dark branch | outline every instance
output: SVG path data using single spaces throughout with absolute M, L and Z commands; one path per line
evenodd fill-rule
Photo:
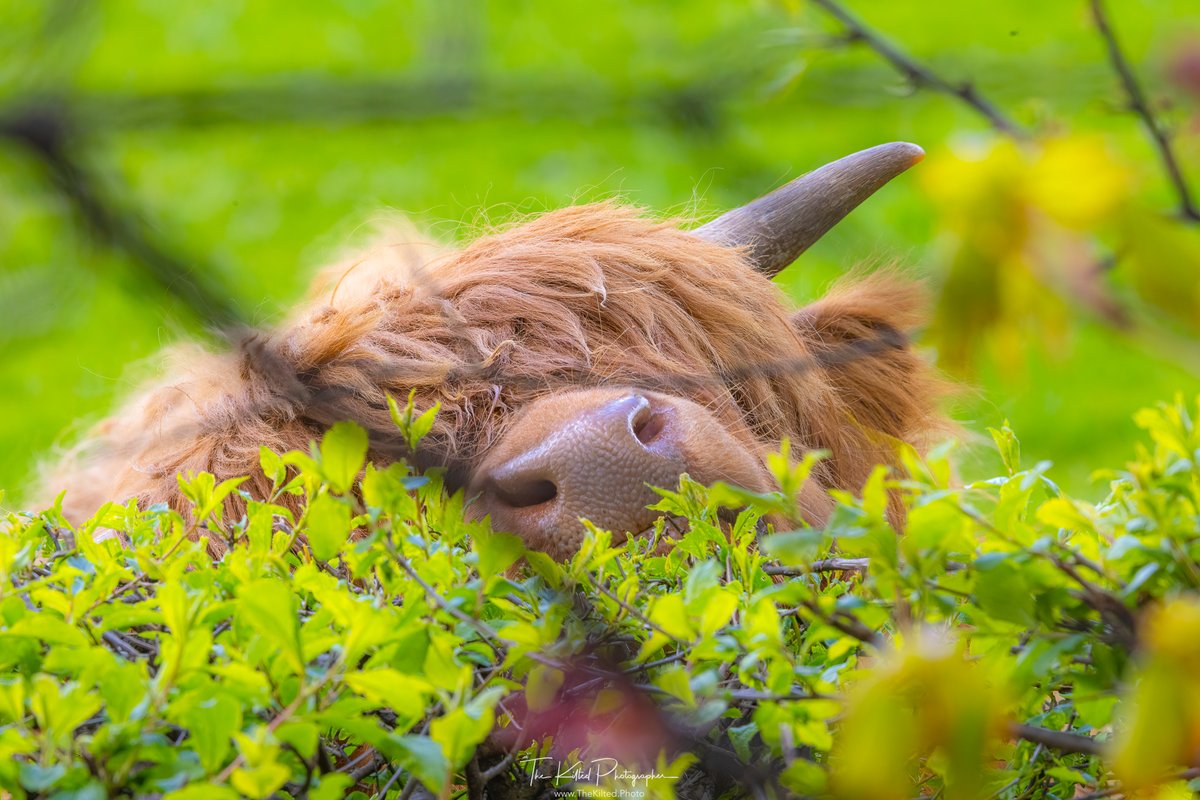
M 76 155 L 73 123 L 64 107 L 51 102 L 43 102 L 13 109 L 0 117 L 0 138 L 6 138 L 23 147 L 42 164 L 48 181 L 71 205 L 82 222 L 97 240 L 128 255 L 164 290 L 177 297 L 202 319 L 221 328 L 237 327 L 242 323 L 239 314 L 223 293 L 210 286 L 205 273 L 191 270 L 184 260 L 173 255 L 149 237 L 135 214 L 123 209 L 101 189 L 101 182 Z
M 956 98 L 987 119 L 994 128 L 1007 135 L 1020 139 L 1027 138 L 1027 133 L 990 101 L 981 95 L 975 86 L 970 83 L 957 84 L 943 77 L 898 48 L 860 20 L 836 0 L 813 0 L 813 4 L 835 18 L 848 30 L 848 40 L 863 43 L 880 56 L 918 88 L 924 88 Z
M 1077 754 L 1098 755 L 1102 753 L 1104 749 L 1103 743 L 1092 738 L 1076 734 L 1048 729 L 1024 724 L 1013 724 L 1010 730 L 1013 736 L 1048 748 L 1064 754 Z
M 869 565 L 869 558 L 828 558 L 815 561 L 810 565 L 799 567 L 791 567 L 776 565 L 766 565 L 763 569 L 766 574 L 782 576 L 800 576 L 813 573 L 826 572 L 867 572 Z
M 1137 115 L 1153 141 L 1169 180 L 1178 197 L 1179 215 L 1186 220 L 1200 223 L 1200 212 L 1193 199 L 1185 177 L 1173 149 L 1170 136 L 1161 122 L 1153 112 L 1130 64 L 1119 44 L 1102 0 L 1091 0 L 1092 15 L 1098 30 L 1105 43 L 1110 63 L 1117 74 L 1128 99 L 1129 109 Z
M 618 92 L 602 82 L 567 78 L 476 78 L 464 75 L 403 75 L 373 80 L 333 80 L 309 76 L 246 82 L 228 87 L 129 92 L 111 91 L 90 93 L 72 99 L 72 110 L 84 128 L 108 131 L 185 127 L 191 129 L 230 125 L 293 124 L 327 126 L 339 124 L 366 125 L 516 113 L 535 119 L 607 119 L 647 121 L 702 135 L 718 132 L 724 123 L 726 103 L 744 93 L 755 75 L 751 70 L 734 65 L 728 69 L 700 74 L 680 85 L 648 82 Z

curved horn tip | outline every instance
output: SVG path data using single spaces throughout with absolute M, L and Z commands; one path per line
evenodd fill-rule
M 925 153 L 921 147 L 907 142 L 892 142 L 879 145 L 848 155 L 804 175 L 766 195 L 731 211 L 692 231 L 698 236 L 727 246 L 748 247 L 750 260 L 757 270 L 770 278 L 793 261 L 826 232 L 868 197 L 892 179 L 924 159 Z
M 906 167 L 911 167 L 924 160 L 926 154 L 923 148 L 915 144 L 908 142 L 893 142 L 887 144 L 881 145 L 862 152 L 879 151 L 888 151 L 896 156 L 903 157 L 907 162 Z

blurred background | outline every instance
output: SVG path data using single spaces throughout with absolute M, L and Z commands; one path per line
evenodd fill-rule
M 954 413 L 975 433 L 1011 420 L 1028 460 L 1052 459 L 1057 480 L 1089 496 L 1093 469 L 1120 466 L 1131 451 L 1134 412 L 1143 405 L 1200 392 L 1200 233 L 1194 193 L 1200 185 L 1200 7 L 1192 0 L 1125 0 L 1110 3 L 1106 19 L 1144 102 L 1138 115 L 1088 0 L 765 2 L 382 0 L 159 2 L 155 0 L 0 0 L 0 484 L 17 500 L 39 461 L 79 434 L 154 367 L 147 359 L 165 345 L 238 319 L 267 326 L 298 298 L 315 269 L 368 235 L 382 215 L 401 212 L 444 241 L 467 240 L 488 225 L 580 201 L 617 197 L 661 212 L 701 218 L 742 202 L 826 161 L 884 141 L 911 140 L 927 148 L 927 160 L 864 205 L 778 279 L 798 303 L 814 298 L 849 267 L 896 261 L 929 278 L 939 300 L 920 341 L 965 388 Z M 998 468 L 983 446 L 962 457 L 966 478 Z M 1147 134 L 1150 118 L 1168 147 Z

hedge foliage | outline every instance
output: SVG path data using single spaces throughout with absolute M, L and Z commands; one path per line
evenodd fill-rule
M 770 464 L 783 491 L 761 496 L 684 480 L 658 504 L 667 516 L 652 536 L 614 546 L 609 533 L 592 529 L 578 556 L 559 564 L 465 517 L 462 495 L 447 496 L 437 474 L 417 476 L 406 465 L 366 466 L 366 435 L 352 424 L 337 424 L 310 453 L 261 454 L 275 487 L 271 497 L 249 497 L 244 519 L 222 518 L 222 500 L 240 486 L 201 475 L 179 478 L 196 509 L 190 519 L 162 508 L 110 507 L 75 529 L 55 510 L 8 515 L 0 526 L 0 797 L 165 796 L 169 798 L 395 796 L 531 797 L 572 790 L 604 796 L 828 795 L 881 798 L 1110 796 L 1131 790 L 1185 795 L 1200 753 L 1200 431 L 1180 401 L 1137 415 L 1150 438 L 1126 469 L 1109 474 L 1111 493 L 1098 505 L 1064 496 L 1047 475 L 1049 464 L 1023 465 L 1011 430 L 992 432 L 1008 472 L 993 480 L 956 487 L 945 450 L 921 459 L 906 453 L 907 478 L 876 472 L 859 498 L 839 492 L 837 512 L 823 530 L 804 526 L 794 500 L 815 459 L 790 460 L 786 447 Z M 900 492 L 908 509 L 903 535 L 888 521 L 888 491 Z M 431 418 L 398 411 L 402 433 L 416 441 Z M 308 499 L 298 519 L 274 502 L 287 491 Z M 769 513 L 795 529 L 773 534 L 759 521 Z M 216 537 L 229 548 L 217 562 L 208 555 L 205 539 Z

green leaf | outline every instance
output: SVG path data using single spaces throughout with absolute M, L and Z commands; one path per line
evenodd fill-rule
M 304 528 L 306 537 L 314 557 L 322 561 L 331 561 L 340 554 L 350 535 L 351 523 L 351 511 L 345 502 L 329 494 L 318 494 L 311 502 L 308 509 Z
M 799 757 L 785 768 L 779 778 L 780 782 L 797 797 L 812 797 L 825 795 L 828 775 L 817 764 Z
M 106 714 L 115 722 L 124 722 L 130 719 L 135 710 L 145 699 L 145 694 L 148 688 L 144 668 L 140 665 L 122 663 L 108 670 L 100 679 L 98 688 L 105 705 Z M 0 685 L 0 719 L 3 715 L 3 687 Z
M 197 702 L 178 717 L 188 732 L 188 743 L 196 752 L 205 771 L 210 774 L 216 773 L 222 768 L 233 745 L 233 737 L 241 729 L 242 711 L 240 703 L 227 695 L 217 695 L 211 698 Z
M 304 661 L 299 634 L 299 627 L 297 615 L 298 601 L 285 583 L 269 579 L 261 579 L 245 584 L 238 593 L 238 617 L 252 626 L 259 634 L 272 643 L 279 653 L 290 665 L 294 674 L 301 674 L 304 670 Z
M 350 491 L 358 474 L 362 470 L 368 449 L 368 439 L 366 431 L 355 422 L 343 421 L 334 424 L 326 433 L 322 439 L 320 447 L 320 462 L 322 473 L 333 491 L 339 494 L 344 494 Z
M 987 429 L 995 444 L 996 448 L 1007 471 L 1010 476 L 1020 471 L 1020 443 L 1006 420 L 1000 429 L 991 428 Z
M 739 726 L 732 726 L 727 729 L 727 734 L 737 756 L 745 763 L 750 763 L 751 759 L 750 745 L 759 732 L 756 723 L 750 722 Z
M 413 520 L 418 516 L 417 503 L 409 491 L 411 478 L 408 474 L 406 465 L 398 462 L 389 465 L 382 470 L 368 464 L 361 486 L 364 503 L 370 508 L 377 509 L 405 520 Z
M 820 529 L 811 528 L 771 535 L 764 539 L 764 553 L 786 565 L 802 565 L 813 562 L 826 548 L 826 532 Z
M 690 707 L 696 706 L 696 699 L 691 686 L 689 672 L 679 665 L 672 665 L 660 671 L 652 679 L 653 684 Z
M 504 690 L 490 689 L 475 698 L 464 707 L 452 709 L 442 716 L 433 720 L 430 725 L 430 736 L 441 748 L 452 768 L 459 768 L 470 759 L 475 749 L 490 733 L 494 722 L 494 706 Z
M 411 452 L 416 452 L 420 441 L 431 431 L 436 420 L 436 416 L 440 409 L 440 403 L 436 403 L 424 412 L 417 415 L 415 409 L 415 389 L 410 391 L 405 407 L 401 409 L 395 399 L 389 394 L 387 400 L 391 417 L 393 421 L 400 430 Z
M 690 623 L 688 614 L 681 595 L 671 594 L 658 597 L 651 607 L 649 619 L 666 633 L 677 640 L 689 641 L 695 638 L 695 633 Z
M 273 486 L 277 486 L 281 485 L 286 477 L 286 466 L 281 457 L 265 446 L 261 446 L 259 450 L 260 460 L 260 465 L 264 475 L 272 481 Z
M 291 720 L 280 725 L 274 732 L 275 738 L 282 744 L 289 744 L 303 757 L 307 759 L 311 758 L 316 754 L 320 731 L 316 724 L 302 720 Z
M 1120 699 L 1113 695 L 1098 695 L 1090 698 L 1082 698 L 1076 697 L 1073 704 L 1079 716 L 1080 720 L 1090 727 L 1097 730 L 1103 729 L 1112 722 L 1114 711 Z
M 22 678 L 16 677 L 0 678 L 0 723 L 12 723 L 25 718 L 25 684 Z
M 705 594 L 700 616 L 700 633 L 704 636 L 712 636 L 720 629 L 730 622 L 732 616 L 739 605 L 739 597 L 733 592 L 726 589 L 715 589 Z
M 557 698 L 557 694 L 565 679 L 564 673 L 560 670 L 552 667 L 536 664 L 530 671 L 526 682 L 525 695 L 526 703 L 530 711 L 537 712 L 545 711 L 553 706 Z
M 503 572 L 520 558 L 525 550 L 522 540 L 514 535 L 502 533 L 481 533 L 475 537 L 475 548 L 478 554 L 478 572 L 485 582 L 492 577 Z
M 428 790 L 436 795 L 440 795 L 450 776 L 450 768 L 444 753 L 444 748 L 437 742 L 426 736 L 406 735 L 390 740 L 399 750 L 399 761 L 401 766 L 419 780 Z
M 1038 520 L 1044 524 L 1060 528 L 1088 531 L 1094 529 L 1093 523 L 1081 509 L 1077 502 L 1065 497 L 1056 497 L 1047 501 L 1040 506 L 1036 513 Z
M 204 783 L 191 783 L 183 788 L 166 794 L 162 800 L 240 800 L 241 795 L 230 787 Z
M 370 701 L 382 707 L 406 711 L 424 708 L 423 698 L 434 693 L 434 687 L 430 682 L 422 678 L 402 673 L 394 669 L 386 668 L 351 672 L 346 674 L 345 681 L 350 688 Z
M 1069 785 L 1089 785 L 1095 781 L 1091 777 L 1082 773 L 1077 770 L 1066 767 L 1052 767 L 1046 770 L 1047 774 L 1064 784 Z
M 284 764 L 276 762 L 267 762 L 251 768 L 246 767 L 235 769 L 230 778 L 231 785 L 242 795 L 253 800 L 262 800 L 271 796 L 286 783 L 291 774 L 289 770 Z
M 317 785 L 308 791 L 308 797 L 312 800 L 337 800 L 349 796 L 349 788 L 354 785 L 353 777 L 344 773 L 336 772 L 325 772 L 319 777 Z
M 29 791 L 44 792 L 54 787 L 66 775 L 66 767 L 60 763 L 44 767 L 37 764 L 28 763 L 20 766 L 19 774 L 22 787 Z
M 1026 573 L 1007 560 L 995 563 L 988 569 L 979 571 L 975 586 L 975 598 L 981 609 L 989 615 L 997 619 L 1024 626 L 1031 626 L 1034 622 L 1035 599 Z

